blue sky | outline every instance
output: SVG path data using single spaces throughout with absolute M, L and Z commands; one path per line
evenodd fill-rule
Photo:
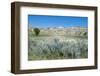
M 76 26 L 83 27 L 87 27 L 88 25 L 88 17 L 82 17 L 68 16 L 57 16 L 43 15 L 28 15 L 28 25 L 32 27 L 44 28 L 53 27 L 66 27 L 64 28 L 69 27 L 78 27 Z

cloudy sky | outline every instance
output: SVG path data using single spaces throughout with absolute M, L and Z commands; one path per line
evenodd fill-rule
M 28 15 L 28 25 L 32 27 L 44 28 L 53 27 L 51 28 L 56 27 L 66 27 L 64 28 L 69 27 L 78 27 L 76 26 L 83 27 L 87 27 L 88 25 L 88 17 L 80 17 L 66 16 L 53 16 L 47 15 L 49 16 L 43 15 Z

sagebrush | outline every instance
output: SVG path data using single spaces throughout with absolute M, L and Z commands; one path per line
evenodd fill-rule
M 27 42 L 29 42 L 28 47 L 29 45 L 29 48 L 28 57 L 29 55 L 28 59 L 31 60 L 42 60 L 51 59 L 49 60 L 54 59 L 72 59 L 87 58 L 88 56 L 88 42 L 86 38 L 82 38 L 70 37 L 71 38 L 60 36 L 56 36 L 54 37 L 29 37 L 29 41 Z

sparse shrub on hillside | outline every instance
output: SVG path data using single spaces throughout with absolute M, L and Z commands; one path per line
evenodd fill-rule
M 84 32 L 83 35 L 86 36 L 87 36 L 87 32 Z
M 38 28 L 34 28 L 35 35 L 38 36 L 40 32 L 40 29 Z

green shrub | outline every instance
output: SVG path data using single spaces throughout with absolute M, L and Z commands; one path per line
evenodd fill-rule
M 40 32 L 40 29 L 38 28 L 34 28 L 35 35 L 38 36 Z

